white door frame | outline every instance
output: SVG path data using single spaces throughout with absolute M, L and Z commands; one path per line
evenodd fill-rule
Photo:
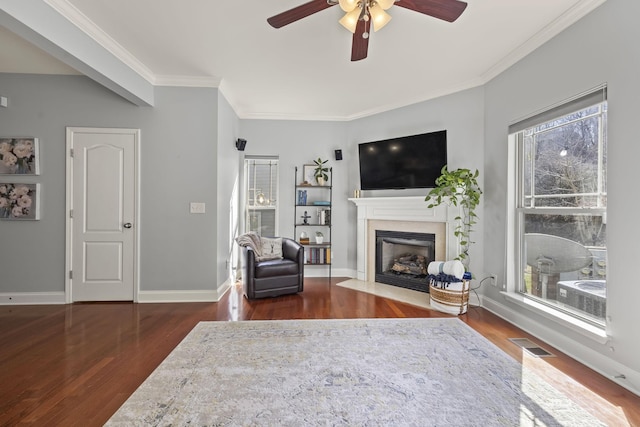
M 73 303 L 72 290 L 73 283 L 70 272 L 72 271 L 73 237 L 73 230 L 71 214 L 73 207 L 73 163 L 72 159 L 73 139 L 74 132 L 83 132 L 110 133 L 116 131 L 119 133 L 129 132 L 135 136 L 134 141 L 134 192 L 134 220 L 135 227 L 133 227 L 134 238 L 133 263 L 134 273 L 133 278 L 134 282 L 133 297 L 133 302 L 138 302 L 139 298 L 139 262 L 140 258 L 139 247 L 141 225 L 140 220 L 140 146 L 140 129 L 118 128 L 69 127 L 66 127 L 66 209 L 65 213 L 66 221 L 65 260 L 65 303 L 69 304 Z

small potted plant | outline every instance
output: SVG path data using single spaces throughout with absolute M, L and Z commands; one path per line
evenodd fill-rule
M 479 174 L 478 170 L 472 171 L 468 169 L 461 168 L 449 171 L 446 165 L 441 169 L 441 174 L 436 180 L 436 187 L 430 190 L 425 200 L 429 202 L 428 208 L 441 205 L 443 203 L 448 203 L 462 208 L 462 216 L 455 217 L 457 224 L 454 231 L 454 235 L 459 238 L 462 252 L 455 258 L 463 262 L 467 271 L 469 264 L 469 248 L 471 243 L 470 236 L 477 217 L 475 210 L 479 203 L 482 192 L 478 184 L 477 179 Z
M 324 161 L 320 158 L 316 159 L 318 160 L 313 160 L 316 166 L 314 170 L 314 176 L 318 185 L 323 186 L 328 180 L 328 174 L 329 168 L 324 166 L 328 160 L 324 160 Z
M 316 237 L 315 237 L 317 245 L 318 244 L 322 244 L 323 242 L 324 236 L 322 232 L 320 231 L 316 231 Z

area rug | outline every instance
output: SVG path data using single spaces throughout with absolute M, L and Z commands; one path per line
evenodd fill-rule
M 108 421 L 107 426 L 334 426 L 598 426 L 600 422 L 560 392 L 535 375 L 457 318 L 433 319 L 379 319 L 200 322 Z

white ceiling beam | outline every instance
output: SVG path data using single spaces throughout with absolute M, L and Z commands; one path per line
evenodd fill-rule
M 154 88 L 152 84 L 47 4 L 41 0 L 0 0 L 0 24 L 54 57 L 138 106 L 154 106 Z

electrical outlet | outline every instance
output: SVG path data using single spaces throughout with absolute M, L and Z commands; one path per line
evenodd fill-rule
M 490 279 L 491 285 L 495 286 L 493 287 L 498 287 L 498 279 L 497 274 L 490 274 Z

